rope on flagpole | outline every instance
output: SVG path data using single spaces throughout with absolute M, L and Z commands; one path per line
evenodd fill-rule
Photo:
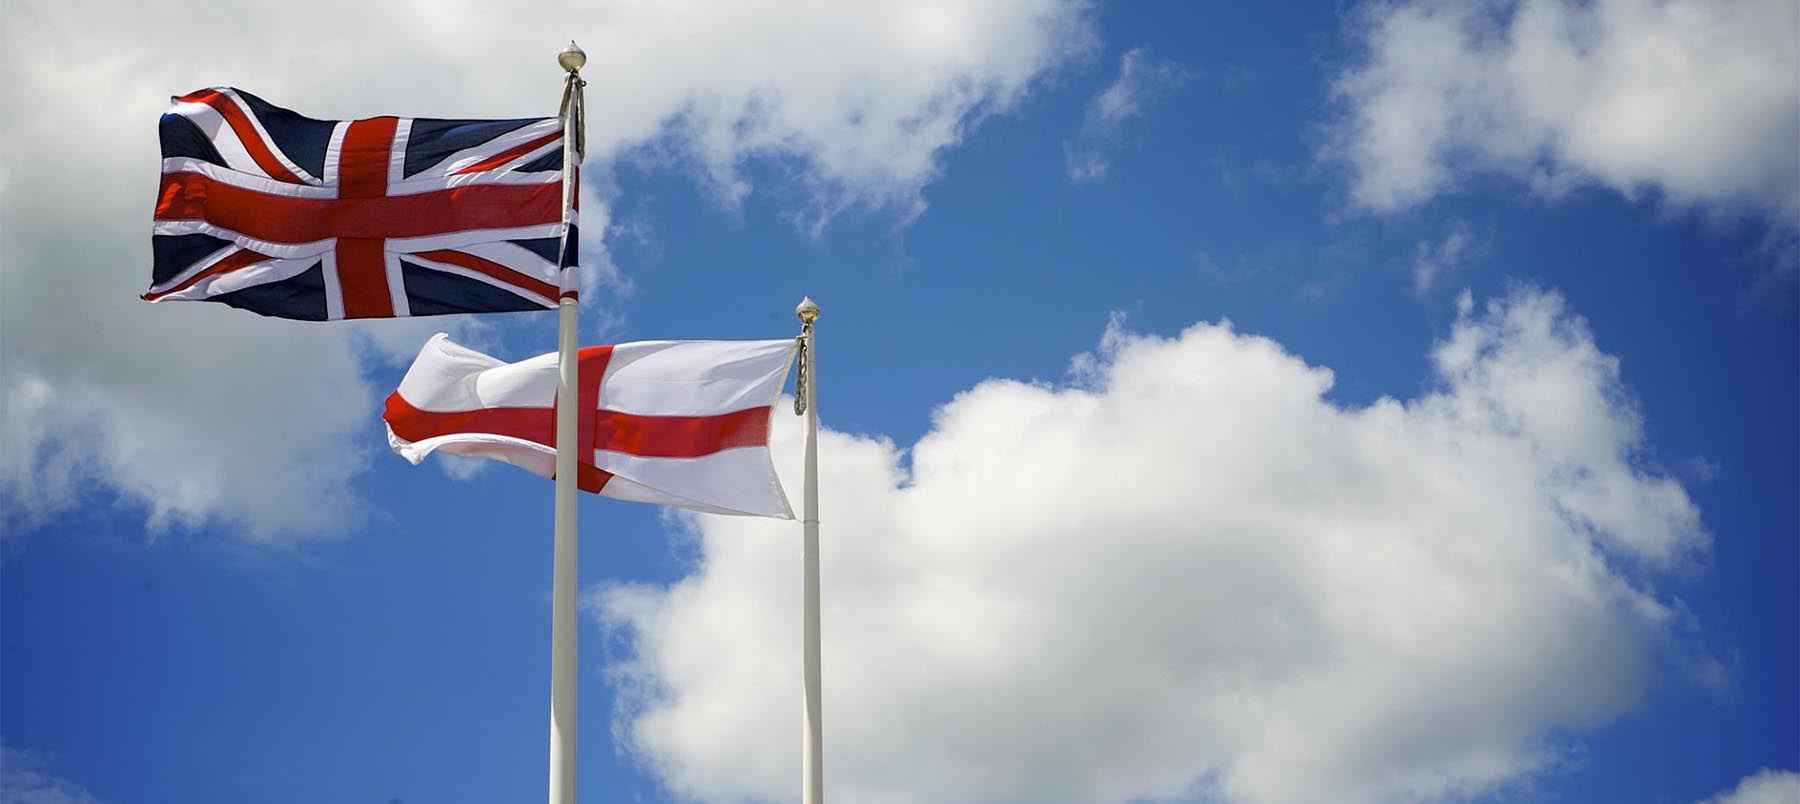
M 575 107 L 574 150 L 579 155 L 585 155 L 585 116 L 581 101 L 581 91 L 588 83 L 579 76 L 579 70 L 585 63 L 585 55 L 571 39 L 571 45 L 559 54 L 559 64 L 572 53 L 581 62 L 572 68 L 565 63 L 563 65 L 568 74 L 559 108 L 559 115 L 566 121 L 569 115 L 572 101 Z
M 802 332 L 796 339 L 798 350 L 795 391 L 794 410 L 795 415 L 804 415 L 808 408 L 807 396 L 810 380 L 808 365 L 810 355 L 809 342 L 812 336 L 812 324 L 807 322 L 803 324 Z

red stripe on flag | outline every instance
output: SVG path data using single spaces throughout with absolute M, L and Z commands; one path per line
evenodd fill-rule
M 165 291 L 145 294 L 140 298 L 154 302 L 175 293 L 183 291 L 205 279 L 224 274 L 271 259 L 265 255 L 245 249 L 225 257 L 209 267 L 195 274 L 179 284 Z
M 550 143 L 562 138 L 562 132 L 556 132 L 515 147 L 470 166 L 455 171 L 452 175 L 460 175 L 479 172 L 495 168 Z
M 695 458 L 728 449 L 762 445 L 767 442 L 770 407 L 765 406 L 712 416 L 645 416 L 604 410 L 596 411 L 594 449 L 621 452 L 642 457 L 665 458 Z
M 483 184 L 410 195 L 374 198 L 322 199 L 269 194 L 216 181 L 198 173 L 178 172 L 163 175 L 155 215 L 155 220 L 202 220 L 249 237 L 276 243 L 307 243 L 334 237 L 394 238 L 431 236 L 470 230 L 510 228 L 554 224 L 561 220 L 561 183 L 513 185 Z
M 728 449 L 765 445 L 768 435 L 769 405 L 713 416 L 648 416 L 597 409 L 594 421 L 592 448 L 650 458 L 700 458 Z M 493 434 L 526 440 L 555 450 L 555 409 L 539 407 L 499 407 L 468 411 L 444 412 L 419 410 L 395 392 L 388 399 L 383 417 L 396 434 L 410 443 L 452 434 Z
M 387 193 L 389 167 L 398 119 L 390 116 L 353 121 L 347 128 L 338 165 L 339 199 L 384 197 Z
M 516 286 L 538 294 L 549 300 L 554 300 L 557 296 L 558 289 L 550 284 L 500 264 L 467 253 L 450 250 L 435 250 L 427 252 L 418 252 L 416 256 L 434 261 L 457 266 L 492 277 L 506 284 Z
M 578 466 L 577 487 L 581 490 L 599 494 L 614 475 L 591 464 L 582 464 Z
M 594 463 L 595 434 L 597 427 L 599 389 L 613 351 L 612 345 L 579 348 L 577 353 L 578 371 L 577 445 L 581 447 L 577 457 L 579 469 L 599 472 Z M 595 477 L 578 471 L 577 484 L 582 489 L 598 493 L 611 475 L 601 478 L 601 486 L 590 489 L 582 483 Z
M 344 317 L 348 319 L 394 317 L 393 302 L 389 287 L 384 244 L 382 240 L 359 238 L 340 238 L 336 244 L 335 257 L 337 280 L 342 293 Z
M 424 411 L 416 408 L 395 391 L 387 400 L 383 417 L 395 434 L 408 441 L 415 443 L 440 436 L 469 433 L 501 435 L 533 442 L 554 450 L 554 409 L 548 408 L 503 407 L 453 412 Z
M 177 98 L 178 101 L 205 104 L 216 110 L 227 122 L 253 160 L 271 178 L 293 184 L 304 184 L 302 180 L 286 168 L 264 142 L 261 135 L 247 116 L 230 97 L 212 89 L 205 89 Z

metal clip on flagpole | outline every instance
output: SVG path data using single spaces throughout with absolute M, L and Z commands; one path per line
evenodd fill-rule
M 796 413 L 806 415 L 805 465 L 803 516 L 803 804 L 823 804 L 823 782 L 819 578 L 819 518 L 817 500 L 817 413 L 814 323 L 819 316 L 819 307 L 807 296 L 795 310 L 802 324 L 795 404 Z
M 578 388 L 578 301 L 574 293 L 564 291 L 559 301 L 559 404 L 556 411 L 555 504 L 553 583 L 552 684 L 548 804 L 574 804 L 576 799 L 577 737 L 577 567 L 576 506 L 578 470 Z M 558 63 L 567 73 L 561 111 L 564 128 L 563 206 L 564 238 L 575 221 L 575 179 L 583 149 L 582 80 L 578 74 L 587 59 L 573 41 L 558 55 Z

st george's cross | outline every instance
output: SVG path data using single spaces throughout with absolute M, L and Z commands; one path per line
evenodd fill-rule
M 776 403 L 797 354 L 796 339 L 745 341 L 649 341 L 580 348 L 577 394 L 561 396 L 556 382 L 561 357 L 553 352 L 511 364 L 456 343 L 441 332 L 428 340 L 384 408 L 390 447 L 416 465 L 434 451 L 507 462 L 544 477 L 556 476 L 557 414 L 565 399 L 576 399 L 576 485 L 581 490 L 610 497 L 714 513 L 793 518 L 768 448 Z
M 556 117 L 500 120 L 453 120 L 386 116 L 350 121 L 313 120 L 236 89 L 212 87 L 175 98 L 160 122 L 162 175 L 154 216 L 152 285 L 145 300 L 206 300 L 286 319 L 329 320 L 551 309 L 574 289 L 575 225 L 565 206 L 563 121 Z

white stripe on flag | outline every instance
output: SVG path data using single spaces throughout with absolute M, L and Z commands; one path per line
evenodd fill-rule
M 268 179 L 268 174 L 258 165 L 225 117 L 208 104 L 195 102 L 177 101 L 171 104 L 170 112 L 186 118 L 197 126 L 207 137 L 231 170 L 239 171 Z
M 782 387 L 795 344 L 791 339 L 759 341 L 651 341 L 615 345 L 600 387 L 599 408 L 643 415 L 674 416 L 714 415 L 770 404 Z

